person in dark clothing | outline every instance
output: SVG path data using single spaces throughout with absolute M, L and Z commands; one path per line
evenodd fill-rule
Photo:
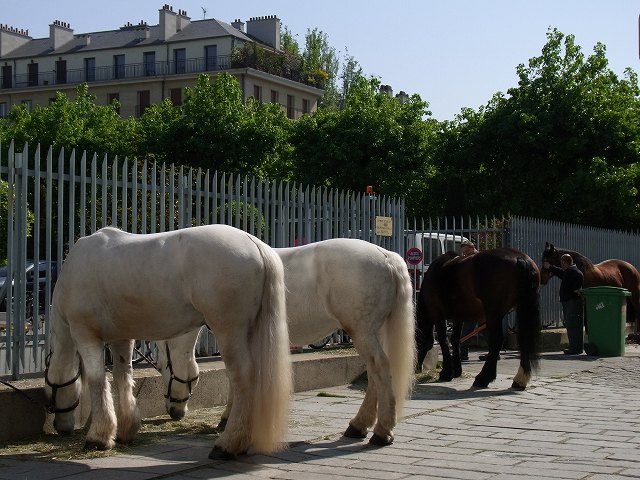
M 578 355 L 583 352 L 584 338 L 584 325 L 582 300 L 580 294 L 584 278 L 583 274 L 574 263 L 572 257 L 568 254 L 563 254 L 560 260 L 561 267 L 554 266 L 545 261 L 542 267 L 550 269 L 553 274 L 561 278 L 561 283 L 559 291 L 560 300 L 562 305 L 563 315 L 569 343 L 569 349 L 563 351 L 569 355 Z

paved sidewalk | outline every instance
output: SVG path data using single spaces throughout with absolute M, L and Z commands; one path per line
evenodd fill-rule
M 115 478 L 122 480 L 161 478 L 179 479 L 234 478 L 325 479 L 351 478 L 384 479 L 422 478 L 471 479 L 549 478 L 558 479 L 619 479 L 640 478 L 640 390 L 638 386 L 640 351 L 639 346 L 627 346 L 627 355 L 621 358 L 568 357 L 561 354 L 543 354 L 540 371 L 525 393 L 508 390 L 518 365 L 515 352 L 504 354 L 499 364 L 499 378 L 488 389 L 474 390 L 469 387 L 482 364 L 476 360 L 463 364 L 464 376 L 449 383 L 421 383 L 417 385 L 403 420 L 397 425 L 394 445 L 381 448 L 369 446 L 368 442 L 345 439 L 340 435 L 362 401 L 363 391 L 357 387 L 345 386 L 297 394 L 292 405 L 290 440 L 293 446 L 286 451 L 272 456 L 248 455 L 231 462 L 215 462 L 207 459 L 214 437 L 210 435 L 177 435 L 158 443 L 135 447 L 129 453 L 87 460 L 39 460 L 26 456 L 18 457 L 0 456 L 0 479 Z

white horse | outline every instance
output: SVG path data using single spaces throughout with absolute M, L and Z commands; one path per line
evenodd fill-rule
M 368 386 L 364 400 L 357 414 L 349 423 L 345 437 L 365 438 L 370 427 L 376 422 L 370 442 L 377 445 L 387 445 L 393 442 L 393 428 L 413 385 L 415 362 L 415 323 L 412 285 L 404 260 L 399 255 L 364 241 L 351 239 L 331 239 L 299 247 L 275 249 L 285 266 L 286 299 L 290 341 L 294 345 L 304 345 L 323 337 L 341 327 L 352 339 L 355 347 L 367 364 Z M 194 345 L 197 340 L 199 328 L 180 337 L 158 343 L 158 364 L 168 391 L 166 405 L 168 413 L 175 419 L 184 417 L 193 382 L 199 374 L 194 355 Z M 224 428 L 226 420 L 233 414 L 237 397 L 230 388 L 230 398 L 219 427 Z
M 85 448 L 111 449 L 115 441 L 130 442 L 139 429 L 140 419 L 132 389 L 132 352 L 135 339 L 159 340 L 175 337 L 206 323 L 215 334 L 225 358 L 230 381 L 234 389 L 234 409 L 229 418 L 229 428 L 216 440 L 210 458 L 227 458 L 246 452 L 251 445 L 258 452 L 271 452 L 281 447 L 286 433 L 292 382 L 286 319 L 283 269 L 281 260 L 270 247 L 246 232 L 224 225 L 209 225 L 162 233 L 138 235 L 126 233 L 114 228 L 105 228 L 78 241 L 71 250 L 62 268 L 53 296 L 52 347 L 45 378 L 51 413 L 55 413 L 54 427 L 61 434 L 74 430 L 74 408 L 78 405 L 82 381 L 88 382 L 91 400 L 91 423 L 86 436 Z M 110 344 L 113 355 L 113 380 L 118 396 L 116 412 L 105 372 L 104 343 Z

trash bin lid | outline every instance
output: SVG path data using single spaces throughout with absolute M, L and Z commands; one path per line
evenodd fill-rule
M 581 294 L 585 296 L 596 295 L 600 296 L 604 295 L 615 296 L 631 296 L 630 292 L 624 288 L 611 286 L 600 286 L 594 287 L 584 288 L 580 290 Z

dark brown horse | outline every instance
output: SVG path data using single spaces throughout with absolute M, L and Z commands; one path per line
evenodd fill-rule
M 610 286 L 626 288 L 631 294 L 628 300 L 627 317 L 627 322 L 635 322 L 635 330 L 638 331 L 640 324 L 640 274 L 634 266 L 626 261 L 614 259 L 608 260 L 595 264 L 588 258 L 576 251 L 556 247 L 547 242 L 541 260 L 547 260 L 551 265 L 560 266 L 560 259 L 563 254 L 570 254 L 577 267 L 584 275 L 583 287 Z M 551 270 L 542 268 L 540 272 L 542 285 L 546 284 L 552 275 Z
M 526 254 L 510 248 L 498 248 L 463 257 L 450 252 L 437 257 L 431 264 L 425 274 L 418 299 L 416 340 L 418 349 L 418 368 L 420 368 L 427 352 L 434 346 L 433 330 L 435 326 L 444 361 L 439 380 L 448 381 L 462 373 L 459 348 L 462 322 L 469 321 L 487 325 L 489 352 L 482 370 L 475 378 L 474 387 L 486 388 L 496 377 L 497 362 L 504 338 L 502 322 L 504 316 L 515 306 L 518 325 L 518 341 L 520 353 L 520 367 L 514 379 L 512 388 L 523 390 L 530 380 L 532 370 L 537 367 L 540 330 L 539 284 L 540 280 L 538 267 Z M 446 319 L 453 321 L 451 339 L 453 354 L 450 353 L 446 329 Z

